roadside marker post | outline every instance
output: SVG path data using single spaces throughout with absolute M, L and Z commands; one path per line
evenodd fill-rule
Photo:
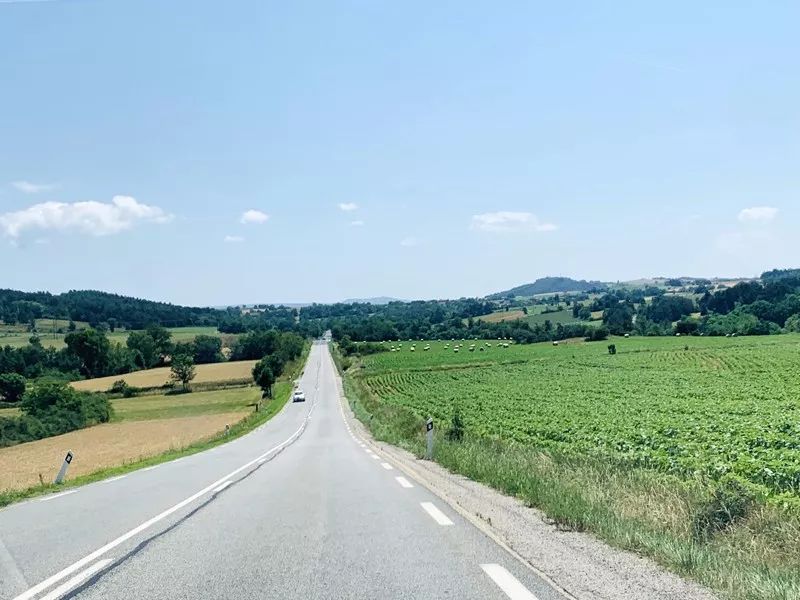
M 73 455 L 71 451 L 68 451 L 65 457 L 62 465 L 57 475 L 54 484 L 61 484 L 65 477 L 68 467 L 71 463 L 73 459 Z
M 426 456 L 427 459 L 432 459 L 433 453 L 433 420 L 430 416 L 426 422 L 427 449 Z

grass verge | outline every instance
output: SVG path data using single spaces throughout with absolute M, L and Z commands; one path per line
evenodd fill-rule
M 265 404 L 260 412 L 255 412 L 231 426 L 228 433 L 223 432 L 198 441 L 181 448 L 176 448 L 160 454 L 114 467 L 101 469 L 86 475 L 70 479 L 59 485 L 51 483 L 29 487 L 25 489 L 0 492 L 0 508 L 22 500 L 52 492 L 74 488 L 110 477 L 128 473 L 139 469 L 159 464 L 207 450 L 245 435 L 266 422 L 282 410 L 290 398 L 293 388 L 293 381 L 303 370 L 311 345 L 307 344 L 300 358 L 287 365 L 285 373 L 274 386 L 273 399 Z
M 655 471 L 520 446 L 497 440 L 465 438 L 460 442 L 449 440 L 440 428 L 436 437 L 434 459 L 446 468 L 497 489 L 543 511 L 560 528 L 590 532 L 611 545 L 649 557 L 670 570 L 693 579 L 734 600 L 787 600 L 800 598 L 800 514 L 791 504 L 785 506 L 759 498 L 738 480 L 712 482 L 699 479 L 683 479 Z M 383 403 L 360 381 L 358 364 L 345 372 L 344 389 L 353 411 L 377 439 L 402 447 L 421 457 L 425 453 L 424 418 L 404 408 Z M 344 362 L 334 349 L 334 361 L 341 370 Z

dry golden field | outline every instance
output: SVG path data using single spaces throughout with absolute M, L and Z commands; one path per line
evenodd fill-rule
M 117 375 L 74 382 L 71 384 L 76 390 L 101 392 L 109 390 L 114 382 L 121 379 L 131 386 L 142 388 L 152 388 L 162 386 L 170 380 L 170 370 L 167 366 L 130 373 L 125 375 Z M 257 361 L 252 360 L 196 365 L 196 376 L 192 383 L 205 383 L 235 380 L 247 380 L 251 378 L 251 371 Z
M 72 478 L 102 469 L 121 465 L 159 454 L 169 450 L 182 448 L 193 442 L 212 436 L 245 417 L 251 411 L 242 411 L 153 420 L 131 421 L 104 424 L 45 439 L 0 449 L 0 490 L 22 489 L 38 484 L 40 473 L 45 483 L 52 482 L 68 449 L 74 453 L 74 459 L 69 468 L 68 477 Z

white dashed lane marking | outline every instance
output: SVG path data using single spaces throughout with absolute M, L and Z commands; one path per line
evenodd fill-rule
M 445 526 L 452 526 L 454 523 L 442 512 L 431 502 L 422 502 L 421 505 L 424 510 L 440 525 Z
M 482 564 L 481 567 L 486 573 L 511 600 L 539 600 L 527 588 L 508 571 L 500 565 L 496 564 Z

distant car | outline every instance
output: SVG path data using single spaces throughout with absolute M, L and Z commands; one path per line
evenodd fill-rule
M 294 391 L 292 399 L 293 402 L 303 402 L 306 400 L 304 392 L 298 389 Z

